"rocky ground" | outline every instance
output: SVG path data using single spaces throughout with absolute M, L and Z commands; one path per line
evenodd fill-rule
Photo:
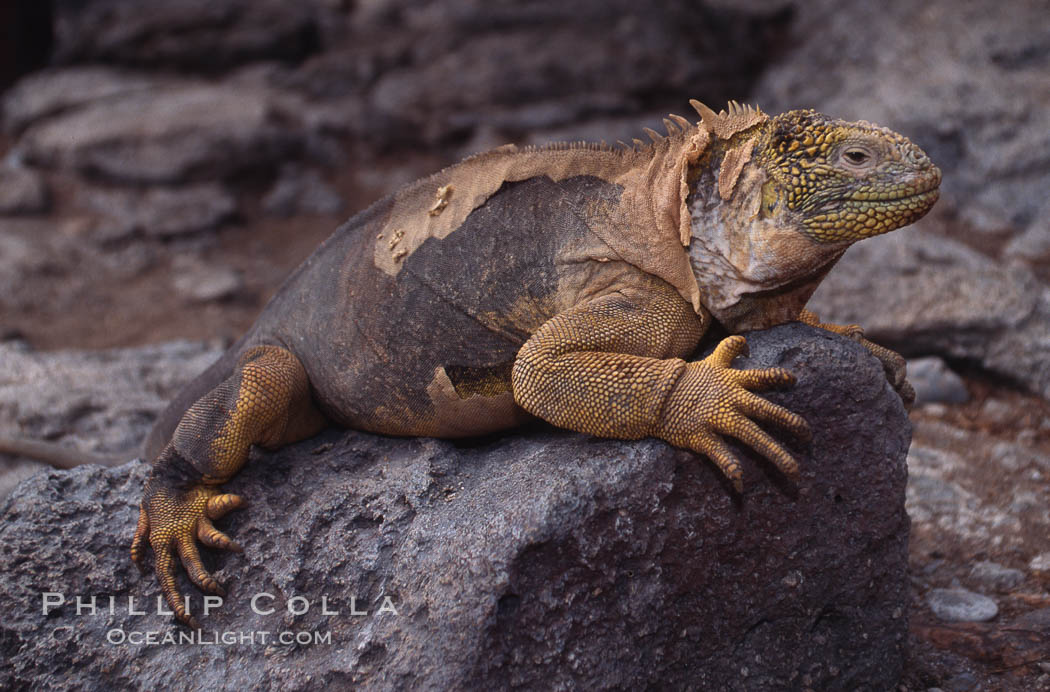
M 775 401 L 804 415 L 815 428 L 811 443 L 793 442 L 803 471 L 793 484 L 753 454 L 743 453 L 747 493 L 738 497 L 715 467 L 657 440 L 621 443 L 541 426 L 476 441 L 400 439 L 336 430 L 274 453 L 260 453 L 227 488 L 251 500 L 221 524 L 246 547 L 244 554 L 207 554 L 230 598 L 205 618 L 199 593 L 181 581 L 210 640 L 216 632 L 320 633 L 331 638 L 330 644 L 198 646 L 151 646 L 131 639 L 143 632 L 179 634 L 169 617 L 152 611 L 158 585 L 131 565 L 126 550 L 148 464 L 140 460 L 107 470 L 94 466 L 37 475 L 20 486 L 0 510 L 0 564 L 0 591 L 16 606 L 0 625 L 0 687 L 7 689 L 45 680 L 54 686 L 162 688 L 176 678 L 185 689 L 239 688 L 298 690 L 350 685 L 357 689 L 672 689 L 775 690 L 787 687 L 873 691 L 887 689 L 900 677 L 907 634 L 906 414 L 877 361 L 855 342 L 794 323 L 753 335 L 748 367 L 789 366 L 799 379 L 793 389 L 772 394 Z M 78 612 L 75 596 L 100 594 L 98 612 Z M 252 595 L 266 593 L 271 612 L 253 612 Z M 150 603 L 149 612 L 131 613 L 128 598 Z M 45 615 L 41 592 L 54 594 Z M 121 603 L 109 613 L 107 594 Z
M 713 105 L 730 98 L 754 101 L 770 112 L 803 106 L 892 126 L 921 144 L 944 171 L 943 200 L 917 227 L 856 246 L 813 300 L 822 318 L 864 323 L 873 337 L 908 354 L 921 401 L 911 413 L 915 436 L 909 457 L 911 657 L 902 685 L 911 690 L 1050 689 L 1050 288 L 1050 114 L 1050 43 L 1043 2 L 947 2 L 773 2 L 650 3 L 643 13 L 631 2 L 531 3 L 523 10 L 477 1 L 154 2 L 146 13 L 129 0 L 55 3 L 54 49 L 50 67 L 28 74 L 0 96 L 0 432 L 20 431 L 96 451 L 129 453 L 169 393 L 244 329 L 284 276 L 346 215 L 405 182 L 495 143 L 575 139 L 628 140 L 695 96 Z

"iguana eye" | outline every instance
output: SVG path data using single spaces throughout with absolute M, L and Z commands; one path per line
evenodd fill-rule
M 845 149 L 843 153 L 843 158 L 846 162 L 855 166 L 864 166 L 872 157 L 868 152 L 862 149 L 856 148 Z

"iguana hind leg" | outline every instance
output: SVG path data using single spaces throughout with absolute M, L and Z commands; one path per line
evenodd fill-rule
M 799 320 L 805 324 L 827 330 L 854 340 L 861 344 L 879 360 L 886 374 L 888 381 L 901 398 L 906 407 L 911 406 L 915 399 L 915 390 L 906 378 L 907 368 L 905 359 L 896 352 L 873 342 L 865 338 L 863 328 L 858 324 L 842 325 L 821 322 L 818 316 L 808 309 L 803 309 L 799 316 Z
M 288 350 L 274 346 L 259 346 L 246 352 L 231 376 L 188 408 L 169 443 L 155 461 L 141 501 L 138 525 L 131 547 L 131 558 L 142 567 L 147 541 L 154 553 L 156 575 L 169 606 L 180 621 L 197 628 L 197 621 L 187 612 L 176 584 L 177 558 L 182 563 L 192 581 L 204 591 L 221 594 L 222 588 L 204 567 L 196 543 L 197 539 L 211 547 L 239 550 L 239 546 L 211 523 L 244 502 L 239 496 L 221 493 L 217 486 L 237 473 L 246 461 L 252 444 L 273 448 L 309 437 L 319 431 L 326 421 L 311 400 L 309 381 L 300 361 Z

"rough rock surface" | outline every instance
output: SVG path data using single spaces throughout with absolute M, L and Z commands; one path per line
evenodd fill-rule
M 907 364 L 907 376 L 916 393 L 914 405 L 918 406 L 928 403 L 965 403 L 971 399 L 964 380 L 949 367 L 942 358 L 931 356 L 909 360 Z
M 32 165 L 76 170 L 87 177 L 134 184 L 166 184 L 217 178 L 253 168 L 265 168 L 295 155 L 302 144 L 302 133 L 288 121 L 294 117 L 281 111 L 269 93 L 263 90 L 169 79 L 146 88 L 129 88 L 115 95 L 91 100 L 75 108 L 55 114 L 28 127 L 19 139 L 18 152 Z
M 266 59 L 299 60 L 318 49 L 318 16 L 325 7 L 336 3 L 314 1 L 284 2 L 280 0 L 180 0 L 173 2 L 162 0 L 95 0 L 58 3 L 55 58 L 59 62 L 98 62 L 216 72 L 253 60 Z
M 95 352 L 35 352 L 19 342 L 0 342 L 0 435 L 17 435 L 33 439 L 55 441 L 73 448 L 101 454 L 126 454 L 128 459 L 135 456 L 154 419 L 179 388 L 217 359 L 222 351 L 214 344 L 173 342 L 155 346 Z M 17 481 L 41 470 L 41 463 L 0 456 L 0 496 L 6 495 Z
M 213 229 L 234 215 L 237 207 L 235 198 L 219 183 L 210 182 L 177 187 L 96 189 L 98 188 L 83 188 L 77 197 L 81 205 L 101 214 L 92 227 L 91 236 L 101 241 L 115 241 L 135 235 L 166 237 L 203 232 Z
M 1050 398 L 1050 290 L 1025 267 L 1016 264 L 1006 268 L 985 256 L 946 237 L 907 229 L 852 246 L 814 295 L 810 305 L 824 320 L 861 323 L 872 338 L 909 356 L 935 354 L 976 362 L 987 371 L 1003 375 L 1045 398 Z
M 204 618 L 206 640 L 224 632 L 331 633 L 328 644 L 195 646 L 106 643 L 149 631 L 160 637 L 182 631 L 154 609 L 158 590 L 152 576 L 140 577 L 126 556 L 147 466 L 141 460 L 116 468 L 43 473 L 22 484 L 3 506 L 0 533 L 0 591 L 9 607 L 0 624 L 0 685 L 117 686 L 212 688 L 216 685 L 304 689 L 352 682 L 365 689 L 504 687 L 559 689 L 657 686 L 708 689 L 890 689 L 902 671 L 906 628 L 908 520 L 903 509 L 909 425 L 877 362 L 855 343 L 797 324 L 749 335 L 753 355 L 740 366 L 783 365 L 799 376 L 797 387 L 770 397 L 804 415 L 814 428 L 814 441 L 799 452 L 803 476 L 796 487 L 749 454 L 744 497 L 737 497 L 710 463 L 654 440 L 623 443 L 541 428 L 460 444 L 429 439 L 393 439 L 337 430 L 276 453 L 260 455 L 226 487 L 249 498 L 250 505 L 221 523 L 246 549 L 245 554 L 206 555 L 219 580 L 233 587 L 225 604 Z M 62 592 L 68 603 L 42 615 L 42 592 Z M 97 614 L 76 613 L 77 596 L 99 596 Z M 253 613 L 251 597 L 266 592 L 257 605 L 273 614 Z M 129 615 L 128 597 L 133 597 L 144 615 Z M 397 612 L 381 612 L 386 596 Z M 194 593 L 191 608 L 200 612 L 200 594 Z
M 0 164 L 0 214 L 28 214 L 41 213 L 47 211 L 49 200 L 49 196 L 46 184 L 38 173 L 25 168 Z

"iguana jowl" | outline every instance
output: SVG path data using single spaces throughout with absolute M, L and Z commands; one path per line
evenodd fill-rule
M 653 436 L 706 455 L 741 489 L 741 468 L 722 437 L 736 437 L 768 458 L 789 477 L 799 471 L 793 457 L 754 421 L 779 425 L 802 439 L 809 434 L 804 419 L 752 392 L 794 382 L 785 369 L 733 370 L 729 365 L 747 346 L 738 334 L 724 339 L 706 359 L 687 362 L 714 318 L 731 334 L 798 319 L 819 324 L 803 305 L 850 243 L 909 224 L 927 212 L 937 199 L 941 173 L 920 149 L 899 134 L 870 124 L 840 122 L 811 111 L 793 111 L 774 117 L 734 104 L 718 115 L 694 100 L 700 123 L 673 116 L 666 135 L 618 148 L 585 144 L 499 149 L 473 157 L 386 197 L 344 224 L 289 278 L 247 334 L 173 402 L 150 436 L 146 451 L 154 460 L 130 554 L 141 565 L 149 543 L 163 593 L 179 620 L 195 625 L 176 589 L 176 562 L 181 561 L 195 585 L 208 592 L 223 591 L 202 565 L 196 541 L 212 547 L 238 549 L 212 522 L 243 501 L 218 489 L 245 464 L 250 446 L 276 447 L 309 437 L 329 423 L 385 434 L 455 437 L 506 429 L 535 416 L 571 430 L 623 439 Z M 862 340 L 884 364 L 894 385 L 907 397 L 901 357 L 862 339 L 859 328 L 818 325 Z

